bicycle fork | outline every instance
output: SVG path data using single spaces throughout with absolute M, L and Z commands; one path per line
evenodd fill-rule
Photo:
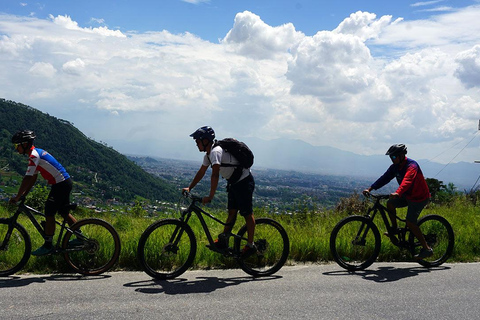
M 13 219 L 12 221 L 10 218 L 10 221 L 8 225 L 8 229 L 2 242 L 0 246 L 0 251 L 3 251 L 8 250 L 8 244 L 10 240 L 14 227 Z
M 352 242 L 353 245 L 365 246 L 366 244 L 366 236 L 370 228 L 367 223 L 362 223 L 362 224 L 357 234 Z

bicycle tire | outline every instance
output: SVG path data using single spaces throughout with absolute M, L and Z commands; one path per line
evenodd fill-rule
M 453 229 L 448 221 L 444 217 L 437 215 L 427 215 L 418 220 L 418 225 L 424 236 L 428 244 L 433 250 L 433 256 L 420 260 L 415 260 L 421 265 L 429 268 L 439 266 L 448 260 L 453 251 L 454 245 L 454 234 Z M 412 257 L 419 253 L 422 248 L 420 243 L 410 231 L 409 240 Z
M 5 244 L 5 249 L 0 251 L 0 276 L 9 276 L 21 270 L 27 263 L 31 254 L 31 240 L 29 235 L 23 226 L 16 222 L 13 225 L 13 229 L 8 244 L 4 243 L 7 232 L 10 225 L 10 220 L 2 218 L 0 221 L 0 246 Z
M 101 219 L 93 218 L 88 218 L 79 221 L 70 228 L 73 232 L 66 232 L 63 239 L 62 248 L 64 251 L 64 257 L 67 263 L 77 272 L 84 275 L 99 275 L 111 269 L 118 259 L 121 251 L 121 244 L 119 235 L 113 226 L 109 223 Z M 68 245 L 71 239 L 78 242 L 74 247 Z M 82 235 L 76 235 L 80 229 Z
M 381 237 L 377 226 L 370 220 L 362 216 L 350 216 L 340 221 L 333 229 L 330 238 L 330 248 L 333 258 L 339 266 L 347 270 L 352 271 L 362 270 L 370 266 L 376 259 L 380 253 L 381 243 Z
M 192 264 L 196 255 L 197 245 L 195 236 L 190 226 L 182 221 L 177 219 L 164 219 L 156 222 L 149 226 L 142 234 L 138 243 L 137 254 L 137 258 L 144 271 L 153 278 L 162 280 L 175 278 L 184 273 Z M 180 238 L 177 237 L 180 233 Z
M 289 238 L 287 233 L 281 224 L 272 219 L 266 218 L 260 218 L 255 221 L 256 225 L 255 227 L 254 242 L 257 248 L 257 252 L 250 256 L 245 258 L 239 257 L 238 263 L 243 271 L 255 277 L 268 276 L 273 274 L 280 270 L 287 260 L 289 254 L 290 246 Z M 246 225 L 244 225 L 237 234 L 239 237 L 234 239 L 235 252 L 239 252 L 246 245 L 247 231 Z

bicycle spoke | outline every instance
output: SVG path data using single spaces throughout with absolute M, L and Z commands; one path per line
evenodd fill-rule
M 418 224 L 424 236 L 427 243 L 433 250 L 433 256 L 417 261 L 421 264 L 428 267 L 438 266 L 444 263 L 450 256 L 453 250 L 454 242 L 454 237 L 453 230 L 447 220 L 441 216 L 433 215 L 428 215 L 419 220 Z M 412 247 L 412 255 L 418 254 L 422 248 L 420 242 L 411 233 L 410 235 L 409 242 Z
M 1 248 L 0 253 L 0 276 L 7 276 L 13 274 L 21 269 L 27 263 L 30 256 L 31 246 L 30 237 L 22 226 L 16 223 L 8 240 L 6 238 L 9 227 L 9 221 L 6 219 L 0 219 L 0 244 Z
M 332 232 L 330 240 L 330 247 L 334 259 L 339 265 L 348 270 L 360 270 L 369 266 L 374 262 L 380 251 L 380 238 L 378 230 L 373 223 L 363 217 L 355 216 L 351 216 L 339 222 Z
M 260 218 L 256 220 L 254 241 L 257 251 L 249 257 L 239 259 L 239 263 L 241 267 L 245 272 L 254 276 L 265 276 L 270 275 L 278 271 L 284 264 L 288 258 L 289 250 L 289 240 L 287 234 L 281 225 L 273 220 Z M 236 252 L 240 251 L 246 244 L 246 240 L 247 235 L 246 228 L 242 228 L 238 235 L 242 237 L 241 241 L 236 240 Z
M 91 218 L 79 221 L 71 229 L 75 231 L 81 230 L 81 236 L 76 236 L 71 233 L 67 233 L 63 241 L 63 249 L 66 250 L 65 257 L 67 261 L 77 272 L 88 275 L 97 275 L 102 273 L 111 268 L 118 258 L 120 253 L 120 241 L 118 235 L 113 227 L 105 221 Z
M 192 230 L 189 226 L 178 220 L 172 219 L 165 219 L 157 222 L 148 227 L 142 235 L 139 242 L 138 249 L 138 258 L 146 273 L 155 278 L 160 279 L 168 279 L 176 277 L 185 272 L 192 263 L 196 252 L 196 240 Z

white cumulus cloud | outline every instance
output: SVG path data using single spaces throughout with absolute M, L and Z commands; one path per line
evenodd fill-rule
M 260 17 L 248 11 L 236 14 L 233 28 L 228 33 L 222 42 L 228 45 L 240 54 L 253 58 L 264 59 L 274 58 L 278 54 L 286 53 L 293 45 L 303 37 L 302 33 L 295 30 L 294 24 L 288 23 L 281 26 L 273 27 L 266 24 L 262 21 Z
M 270 139 L 287 137 L 306 141 L 315 145 L 328 145 L 359 153 L 383 153 L 386 145 L 400 141 L 412 146 L 428 144 L 430 152 L 465 138 L 477 127 L 480 108 L 479 76 L 480 72 L 480 6 L 471 6 L 421 20 L 405 20 L 400 17 L 358 11 L 348 16 L 333 30 L 321 30 L 309 37 L 288 23 L 278 26 L 267 25 L 255 12 L 243 11 L 232 17 L 233 26 L 219 43 L 210 43 L 190 33 L 174 34 L 167 30 L 146 32 L 125 33 L 105 27 L 93 28 L 82 27 L 68 15 L 39 19 L 0 14 L 0 97 L 21 102 L 54 114 L 68 115 L 70 121 L 101 136 L 101 140 L 118 139 L 145 141 L 162 130 L 160 138 L 169 141 L 186 135 L 199 126 L 209 124 L 224 135 Z M 428 158 L 429 151 L 418 147 L 420 157 Z

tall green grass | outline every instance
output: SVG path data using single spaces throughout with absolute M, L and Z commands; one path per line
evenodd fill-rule
M 254 209 L 255 217 L 269 217 L 281 223 L 288 233 L 290 240 L 290 254 L 288 264 L 311 262 L 318 263 L 330 262 L 332 258 L 329 247 L 329 239 L 332 228 L 342 219 L 352 213 L 351 207 L 343 207 L 339 210 L 335 209 L 308 211 L 291 215 L 274 215 L 263 209 Z M 455 246 L 453 255 L 447 262 L 475 262 L 480 261 L 480 209 L 460 195 L 447 205 L 442 206 L 430 205 L 422 211 L 422 216 L 428 214 L 437 214 L 446 218 L 452 225 L 455 235 Z M 159 219 L 176 217 L 180 214 L 161 214 L 155 217 L 136 217 L 124 213 L 95 215 L 92 211 L 84 210 L 75 214 L 77 218 L 96 216 L 109 222 L 115 227 L 121 238 L 122 248 L 119 260 L 113 270 L 141 270 L 136 258 L 137 243 L 143 231 L 151 224 Z M 207 239 L 196 216 L 191 218 L 190 224 L 195 233 L 198 245 L 194 268 L 208 269 L 213 268 L 230 268 L 236 266 L 235 261 L 213 252 L 206 248 Z M 68 268 L 61 255 L 43 257 L 31 257 L 23 272 L 40 273 L 68 272 Z M 382 247 L 378 261 L 404 261 L 408 258 L 408 254 L 391 244 L 387 237 L 382 236 Z M 22 217 L 18 220 L 28 231 L 31 237 L 33 251 L 42 244 L 43 240 L 27 218 Z M 223 227 L 213 220 L 206 218 L 207 223 L 214 238 L 222 231 Z M 222 210 L 213 210 L 213 214 L 222 220 L 226 220 L 226 213 Z M 5 207 L 0 207 L 0 217 L 8 217 L 12 213 Z M 377 217 L 375 221 L 381 232 L 386 231 L 381 218 Z M 243 218 L 239 216 L 234 231 L 238 230 L 244 223 Z M 406 214 L 400 209 L 399 215 Z

